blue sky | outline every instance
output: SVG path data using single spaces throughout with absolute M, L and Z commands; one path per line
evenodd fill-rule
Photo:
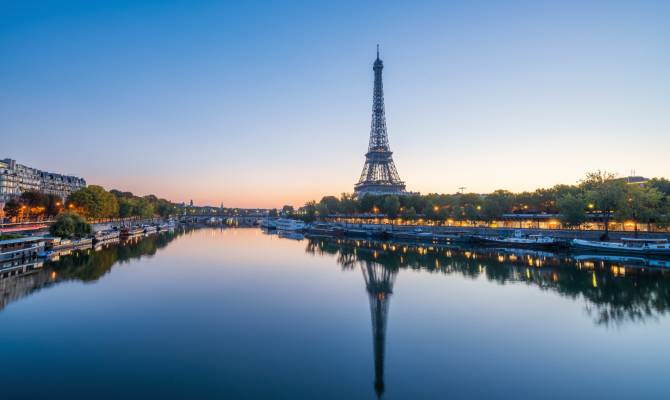
M 0 1 L 0 156 L 45 169 L 83 176 L 90 182 L 143 194 L 154 193 L 177 201 L 254 207 L 296 204 L 327 194 L 351 192 L 362 167 L 369 136 L 375 44 L 381 45 L 389 138 L 398 170 L 411 191 L 454 193 L 460 185 L 481 193 L 501 188 L 517 191 L 575 182 L 590 170 L 605 169 L 625 175 L 632 169 L 645 176 L 670 176 L 667 150 L 670 146 L 670 2 L 567 1 L 555 2 L 299 2 L 115 1 Z

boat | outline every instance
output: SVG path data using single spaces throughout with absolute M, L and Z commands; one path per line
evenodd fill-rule
M 152 225 L 143 225 L 142 228 L 143 228 L 143 232 L 148 234 L 149 233 L 153 233 L 157 232 L 158 228 L 156 226 Z
M 612 242 L 592 241 L 581 239 L 572 239 L 571 246 L 577 250 L 586 250 L 603 253 L 626 254 L 634 254 L 649 255 L 666 256 L 670 257 L 670 244 L 667 239 L 663 238 L 644 239 L 640 238 L 623 238 L 618 242 Z
M 313 236 L 338 236 L 342 235 L 345 231 L 341 227 L 335 226 L 328 223 L 316 222 L 311 224 L 305 229 L 307 233 Z
M 475 243 L 483 245 L 489 245 L 526 248 L 541 248 L 550 249 L 563 247 L 567 245 L 566 241 L 547 236 L 535 234 L 526 235 L 521 231 L 516 230 L 513 237 L 481 236 L 475 235 L 471 237 Z
M 93 242 L 93 238 L 79 238 L 81 239 L 76 239 L 72 241 L 72 249 L 76 250 L 89 248 L 92 246 Z
M 144 233 L 144 228 L 139 226 L 125 226 L 120 228 L 120 237 L 128 237 L 138 235 Z
M 157 231 L 163 232 L 172 229 L 174 229 L 174 224 L 172 224 L 172 225 L 168 222 L 161 224 L 156 227 L 157 229 Z
M 121 233 L 117 230 L 113 229 L 112 230 L 108 230 L 96 232 L 94 236 L 93 241 L 95 243 L 97 243 L 118 239 Z
M 290 219 L 281 218 L 276 221 L 276 226 L 277 230 L 284 231 L 300 231 L 304 230 L 306 226 L 304 222 L 300 220 Z
M 260 221 L 260 227 L 269 230 L 273 230 L 277 229 L 277 219 L 265 218 Z
M 42 237 L 27 237 L 23 238 L 8 239 L 0 241 L 0 262 L 8 261 L 18 259 L 23 259 L 36 258 L 40 252 L 44 251 L 46 240 Z
M 58 253 L 52 250 L 44 250 L 39 253 L 38 252 L 38 257 L 42 258 L 46 258 L 49 259 L 53 257 Z

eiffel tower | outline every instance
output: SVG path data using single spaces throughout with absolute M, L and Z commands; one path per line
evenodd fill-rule
M 374 388 L 378 398 L 381 398 L 385 390 L 384 375 L 385 341 L 386 333 L 386 324 L 388 316 L 390 295 L 392 294 L 393 286 L 397 272 L 378 263 L 369 261 L 365 261 L 360 264 L 369 298 L 372 323 L 375 372 Z
M 380 195 L 387 194 L 403 195 L 408 193 L 405 190 L 405 183 L 401 181 L 393 160 L 388 141 L 383 94 L 382 73 L 383 63 L 379 56 L 379 47 L 377 44 L 377 57 L 373 65 L 373 69 L 375 77 L 374 82 L 372 119 L 368 151 L 365 156 L 366 160 L 359 181 L 354 188 L 356 196 L 361 198 L 368 194 Z

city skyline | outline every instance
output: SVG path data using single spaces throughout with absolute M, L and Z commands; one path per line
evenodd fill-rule
M 427 3 L 412 7 L 366 4 L 253 6 L 179 2 L 160 4 L 149 2 L 106 3 L 71 2 L 66 8 L 54 1 L 36 9 L 22 3 L 1 5 L 0 50 L 5 61 L 0 66 L 0 129 L 4 156 L 35 168 L 83 177 L 87 182 L 142 195 L 152 193 L 177 202 L 194 200 L 195 204 L 240 207 L 280 207 L 353 190 L 368 143 L 375 46 L 379 42 L 383 53 L 388 130 L 395 160 L 410 191 L 452 193 L 465 186 L 467 191 L 486 193 L 498 189 L 520 191 L 576 182 L 590 170 L 609 170 L 625 176 L 632 170 L 650 178 L 670 175 L 664 152 L 670 143 L 670 119 L 667 114 L 670 57 L 667 53 L 669 4 L 651 1 L 643 3 L 565 2 L 554 5 L 514 3 L 504 6 L 480 3 L 466 5 Z

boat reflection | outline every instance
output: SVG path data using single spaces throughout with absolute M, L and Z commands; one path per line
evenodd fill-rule
M 519 283 L 531 284 L 573 299 L 583 299 L 587 312 L 598 325 L 620 324 L 657 318 L 668 313 L 670 309 L 670 273 L 668 261 L 631 257 L 621 257 L 601 255 L 575 255 L 518 249 L 465 247 L 444 245 L 429 245 L 363 240 L 317 238 L 308 240 L 306 251 L 310 253 L 335 255 L 340 265 L 346 269 L 353 268 L 358 261 L 375 262 L 393 270 L 406 269 L 424 270 L 431 273 L 458 274 L 474 278 L 482 276 L 489 280 L 500 284 Z
M 11 303 L 44 288 L 60 282 L 76 280 L 87 282 L 96 281 L 109 272 L 114 265 L 146 256 L 151 256 L 179 236 L 188 231 L 182 230 L 174 230 L 135 239 L 124 241 L 113 241 L 78 251 L 70 250 L 65 250 L 58 252 L 47 262 L 40 259 L 22 263 L 18 261 L 0 264 L 0 310 Z
M 452 246 L 427 246 L 414 243 L 393 243 L 381 241 L 318 237 L 309 239 L 306 249 L 307 253 L 336 255 L 338 263 L 345 269 L 353 269 L 360 264 L 369 298 L 372 323 L 375 378 L 374 387 L 379 398 L 385 392 L 384 367 L 386 328 L 389 311 L 389 302 L 396 276 L 401 269 L 425 270 L 432 273 L 459 274 L 470 277 L 484 276 L 491 281 L 501 284 L 520 282 L 535 285 L 544 290 L 553 290 L 561 295 L 574 299 L 584 298 L 587 313 L 592 316 L 597 325 L 640 321 L 665 315 L 670 309 L 670 271 L 655 269 L 659 261 L 605 256 L 579 256 L 559 255 L 545 251 L 499 248 L 471 248 Z

